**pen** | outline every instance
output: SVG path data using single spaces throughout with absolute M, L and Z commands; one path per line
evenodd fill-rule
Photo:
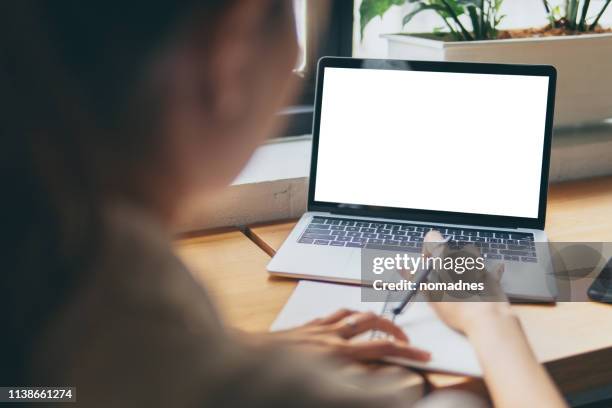
M 417 278 L 415 282 L 416 283 L 414 291 L 413 289 L 407 294 L 399 305 L 392 309 L 393 317 L 394 321 L 395 317 L 402 313 L 406 306 L 410 301 L 418 292 L 418 288 L 422 282 L 425 282 L 431 272 L 432 268 L 428 268 L 423 270 Z
M 434 268 L 430 267 L 426 269 L 422 269 L 415 282 L 415 289 L 409 292 L 402 301 L 399 305 L 392 309 L 393 316 L 392 320 L 394 321 L 397 316 L 402 313 L 405 308 L 412 298 L 417 294 L 419 286 L 428 279 L 429 275 Z M 450 239 L 450 237 L 446 237 L 441 243 L 447 243 Z

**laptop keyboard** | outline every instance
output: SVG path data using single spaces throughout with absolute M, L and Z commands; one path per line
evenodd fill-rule
M 315 216 L 297 241 L 304 244 L 376 249 L 409 252 L 420 252 L 422 248 L 423 237 L 429 230 L 438 230 L 445 238 L 450 237 L 449 246 L 454 249 L 459 249 L 466 245 L 472 244 L 480 248 L 482 254 L 489 259 L 523 262 L 537 262 L 536 251 L 533 234 L 461 228 L 450 228 L 440 226 L 382 222 L 371 222 L 366 220 Z

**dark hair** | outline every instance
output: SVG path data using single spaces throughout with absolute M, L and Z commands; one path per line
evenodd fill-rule
M 0 298 L 2 332 L 0 384 L 25 385 L 27 380 L 25 369 L 29 347 L 59 306 L 74 294 L 95 254 L 100 227 L 98 204 L 103 189 L 99 168 L 109 169 L 109 159 L 120 167 L 129 165 L 128 158 L 134 149 L 141 149 L 151 141 L 137 139 L 138 132 L 124 131 L 126 126 L 139 126 L 131 99 L 139 85 L 150 61 L 181 21 L 196 12 L 211 16 L 229 3 L 223 0 L 197 1 L 170 0 L 113 2 L 89 0 L 59 1 L 16 0 L 3 2 L 0 14 L 0 177 L 3 193 L 0 208 L 3 219 L 1 226 L 2 280 Z

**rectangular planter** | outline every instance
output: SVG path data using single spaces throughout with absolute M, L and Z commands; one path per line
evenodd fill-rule
M 555 126 L 563 126 L 600 121 L 612 117 L 612 32 L 603 34 L 589 34 L 572 36 L 495 40 L 464 42 L 447 42 L 401 34 L 387 34 L 382 36 L 388 40 L 388 58 L 398 59 L 505 63 L 544 64 L 555 66 L 558 72 L 557 94 L 555 116 Z

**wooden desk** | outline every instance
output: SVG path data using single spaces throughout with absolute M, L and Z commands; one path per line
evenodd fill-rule
M 543 362 L 563 392 L 567 394 L 583 391 L 612 383 L 612 306 L 593 303 L 560 303 L 554 306 L 514 306 L 524 326 L 530 342 L 539 360 Z M 552 241 L 612 241 L 612 176 L 590 180 L 553 185 L 550 189 L 546 230 Z M 282 243 L 293 227 L 294 222 L 251 227 L 247 233 L 268 253 L 272 254 Z M 450 388 L 470 389 L 479 392 L 485 392 L 482 382 L 466 377 L 426 372 L 425 377 L 433 389 Z M 282 308 L 282 302 L 268 310 Z
M 177 252 L 197 279 L 204 284 L 215 301 L 220 313 L 230 325 L 246 330 L 257 331 L 267 330 L 295 287 L 294 280 L 268 277 L 265 267 L 271 258 L 240 231 L 233 231 L 224 233 L 178 240 L 176 244 Z

